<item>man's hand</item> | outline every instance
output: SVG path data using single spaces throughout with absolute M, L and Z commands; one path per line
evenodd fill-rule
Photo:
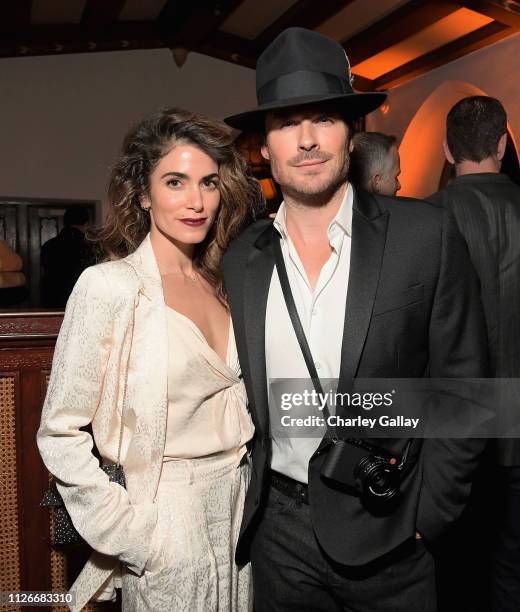
M 422 540 L 422 535 L 418 532 L 416 530 L 415 535 L 415 540 Z

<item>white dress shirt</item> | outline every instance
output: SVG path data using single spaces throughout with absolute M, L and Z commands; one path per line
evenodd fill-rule
M 349 183 L 339 211 L 328 227 L 328 237 L 332 251 L 329 258 L 322 268 L 314 290 L 311 286 L 304 268 L 286 228 L 285 203 L 281 204 L 273 225 L 281 236 L 281 246 L 290 286 L 298 312 L 320 379 L 335 379 L 339 378 L 346 298 L 349 274 L 351 245 L 353 190 Z M 265 345 L 268 392 L 270 380 L 295 378 L 311 379 L 287 310 L 277 272 L 275 267 L 271 280 L 266 311 Z M 319 436 L 311 437 L 300 437 L 277 436 L 273 428 L 272 469 L 304 483 L 308 483 L 308 462 L 322 440 Z M 270 406 L 271 415 L 278 410 Z

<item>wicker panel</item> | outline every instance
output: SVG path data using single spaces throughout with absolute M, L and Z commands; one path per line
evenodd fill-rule
M 0 375 L 0 543 L 0 591 L 21 591 L 21 585 L 19 552 L 18 496 L 17 483 L 16 434 L 16 415 L 15 394 L 17 381 L 15 376 Z M 15 610 L 11 606 L 9 610 Z

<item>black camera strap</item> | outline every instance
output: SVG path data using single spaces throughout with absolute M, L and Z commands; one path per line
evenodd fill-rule
M 275 261 L 277 271 L 285 302 L 295 333 L 303 355 L 306 365 L 315 389 L 318 394 L 323 405 L 323 412 L 327 421 L 329 420 L 330 412 L 327 403 L 322 401 L 326 397 L 319 377 L 314 362 L 297 309 L 290 286 L 282 252 L 280 236 L 278 234 L 273 242 Z M 339 439 L 335 427 L 331 426 L 334 441 Z
M 322 399 L 326 397 L 319 377 L 317 372 L 310 348 L 308 344 L 292 293 L 281 248 L 281 244 L 280 235 L 276 236 L 273 242 L 275 261 L 277 272 L 288 312 L 299 344 L 309 373 L 316 391 Z M 399 472 L 406 466 L 408 453 L 411 447 L 411 440 L 409 440 L 399 463 L 396 468 Z M 332 440 L 336 445 L 340 440 L 335 426 L 329 426 L 332 433 Z M 323 406 L 323 412 L 328 422 L 330 412 L 326 401 Z M 358 439 L 354 438 L 348 438 L 344 441 L 358 443 Z

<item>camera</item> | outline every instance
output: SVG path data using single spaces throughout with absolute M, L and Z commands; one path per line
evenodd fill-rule
M 399 495 L 402 476 L 411 442 L 408 442 L 402 455 L 391 452 L 383 448 L 369 443 L 365 440 L 355 438 L 333 439 L 320 473 L 326 478 L 351 488 L 358 494 L 370 501 L 387 502 L 395 499 Z

